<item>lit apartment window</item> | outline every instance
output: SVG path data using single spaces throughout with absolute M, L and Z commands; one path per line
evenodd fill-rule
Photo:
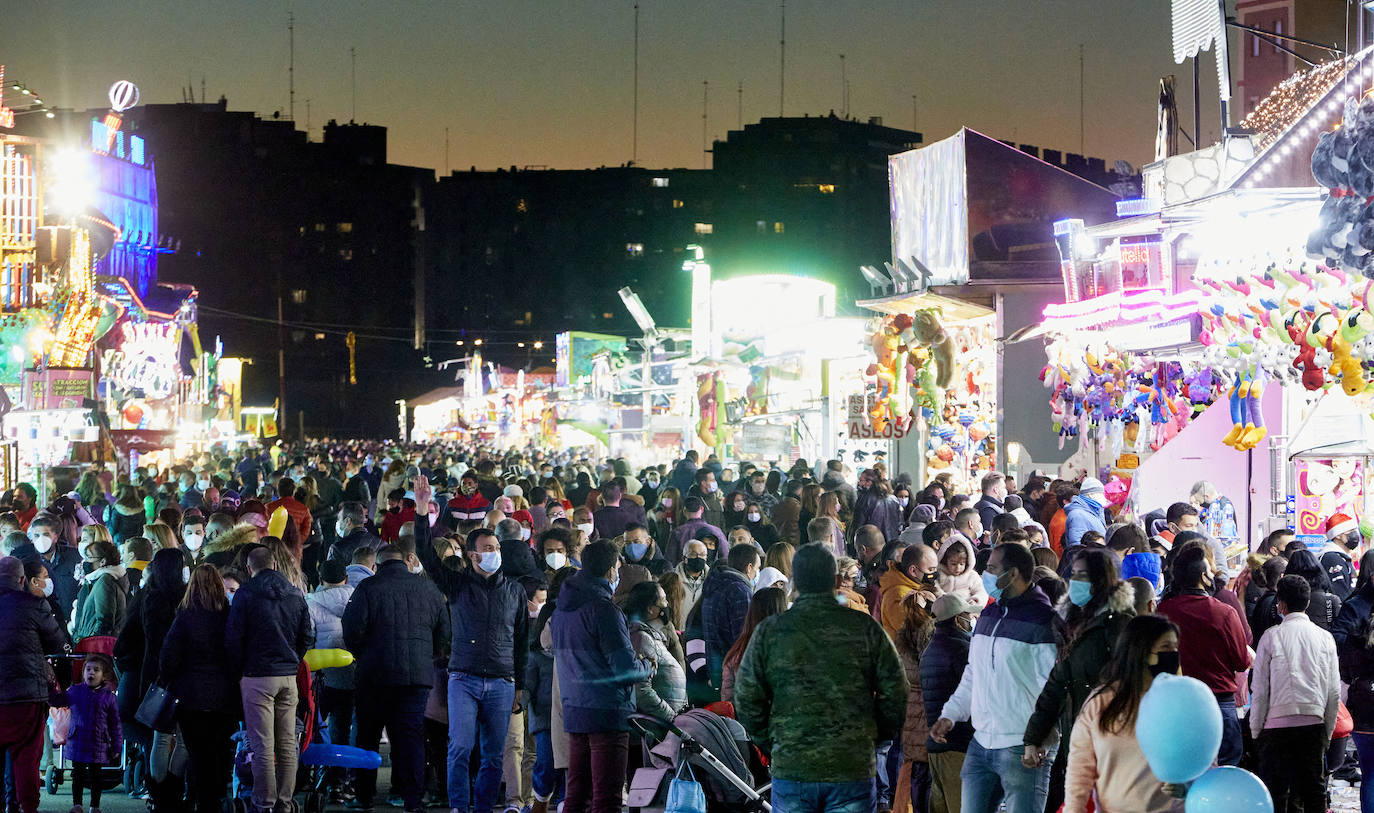
M 526 200 L 522 198 L 518 202 L 516 207 L 518 212 L 523 213 L 528 213 L 528 205 Z
M 756 229 L 759 234 L 764 234 L 767 230 L 767 222 L 759 219 L 756 223 Z
M 353 253 L 351 249 L 347 248 L 339 249 L 339 255 L 342 260 L 346 261 L 350 261 L 353 257 Z
M 820 193 L 825 195 L 834 194 L 835 190 L 835 184 L 819 184 L 818 189 Z
M 652 186 L 658 188 L 667 188 L 669 185 L 669 178 L 665 177 L 654 177 L 652 180 Z
M 314 226 L 314 232 L 321 233 L 326 231 L 326 223 L 315 223 Z
M 626 243 L 626 252 L 632 257 L 642 257 L 644 254 L 644 245 L 641 243 Z
M 344 234 L 352 233 L 353 229 L 353 224 L 350 222 L 339 222 L 336 227 L 337 233 Z
M 785 229 L 783 222 L 774 222 L 773 229 L 775 234 L 780 234 L 784 233 Z
M 708 235 L 713 234 L 713 224 L 709 223 L 694 223 L 694 232 L 699 235 Z
M 305 289 L 293 289 L 290 294 L 291 300 L 294 304 L 305 304 L 307 300 L 307 293 Z
M 672 208 L 677 209 L 683 208 L 684 204 L 683 200 L 677 199 L 673 199 L 672 204 Z
M 323 340 L 326 338 L 326 334 L 319 332 L 314 334 L 315 340 Z

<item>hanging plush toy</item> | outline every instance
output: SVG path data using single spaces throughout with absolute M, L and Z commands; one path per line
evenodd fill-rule
M 912 329 L 916 342 L 921 345 L 930 347 L 936 363 L 936 385 L 942 389 L 947 388 L 952 380 L 954 355 L 953 345 L 946 330 L 942 327 L 934 310 L 927 309 L 916 312 L 913 317 Z
M 1292 367 L 1302 371 L 1302 384 L 1309 392 L 1321 389 L 1325 382 L 1323 370 L 1316 363 L 1315 357 L 1316 345 L 1310 343 L 1306 340 L 1309 324 L 1305 315 L 1301 312 L 1296 312 L 1287 319 L 1287 330 L 1298 352 L 1292 363 Z

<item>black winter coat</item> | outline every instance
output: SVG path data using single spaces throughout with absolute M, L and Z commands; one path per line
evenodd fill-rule
M 356 656 L 356 683 L 361 691 L 372 687 L 433 686 L 435 654 L 443 652 L 449 637 L 449 613 L 442 596 L 430 580 L 409 572 L 403 560 L 391 560 L 382 563 L 373 577 L 364 580 L 356 587 L 343 615 L 343 634 L 347 648 Z
M 1024 741 L 1027 745 L 1043 746 L 1058 726 L 1062 738 L 1061 744 L 1068 740 L 1073 725 L 1084 703 L 1099 684 L 1102 670 L 1110 659 L 1122 631 L 1134 615 L 1134 593 L 1130 586 L 1121 582 L 1102 610 L 1088 620 L 1056 664 L 1040 694 L 1027 725 Z
M 1349 690 L 1345 703 L 1351 714 L 1355 732 L 1374 732 L 1374 647 L 1367 646 L 1370 620 L 1367 615 L 1347 636 L 1343 644 L 1338 644 L 1339 667 L 1341 680 L 1349 684 Z M 1359 594 L 1360 590 L 1351 595 L 1352 602 Z
M 972 635 L 957 626 L 953 618 L 937 624 L 932 638 L 920 658 L 920 680 L 927 719 L 931 725 L 940 718 L 944 705 L 957 688 L 967 665 Z M 928 753 L 966 752 L 973 735 L 973 728 L 970 722 L 958 722 L 946 737 L 946 743 L 938 743 L 928 737 L 926 746 Z
M 225 643 L 229 609 L 213 611 L 195 607 L 188 607 L 178 611 L 161 649 L 159 672 L 171 692 L 180 702 L 180 708 L 195 711 L 216 711 L 237 713 L 240 708 L 238 688 L 231 674 Z
M 274 570 L 267 570 L 257 574 L 238 590 L 231 607 L 226 632 L 226 649 L 232 675 L 256 677 L 281 676 L 296 676 L 301 659 L 314 642 L 313 627 L 304 597 L 283 575 Z
M 114 544 L 118 547 L 131 538 L 141 536 L 146 522 L 146 515 L 141 505 L 135 509 L 130 509 L 115 503 L 106 510 L 106 524 L 112 536 Z
M 429 523 L 419 522 L 415 524 L 417 555 L 428 575 L 449 603 L 452 637 L 448 669 L 493 678 L 513 678 L 517 691 L 524 688 L 529 645 L 529 624 L 526 593 L 520 583 L 504 575 L 505 557 L 503 542 L 503 570 L 486 579 L 467 570 L 457 571 L 445 568 L 431 544 Z M 528 557 L 528 548 L 522 540 L 513 541 L 524 548 Z
M 1369 580 L 1350 594 L 1343 604 L 1331 631 L 1338 647 L 1344 646 L 1349 636 L 1358 634 L 1369 621 L 1374 604 L 1374 580 Z
M 127 612 L 125 623 L 115 643 L 114 654 L 116 665 L 121 672 L 138 672 L 136 704 L 141 701 L 149 686 L 158 680 L 162 648 L 176 614 L 183 592 L 148 589 L 136 592 Z
M 17 589 L 0 590 L 0 652 L 0 703 L 46 702 L 49 696 L 45 655 L 60 653 L 67 640 L 47 600 Z
M 356 528 L 347 535 L 335 541 L 330 550 L 329 559 L 340 561 L 346 565 L 351 563 L 354 552 L 360 548 L 375 550 L 380 549 L 385 545 L 380 539 L 363 528 Z

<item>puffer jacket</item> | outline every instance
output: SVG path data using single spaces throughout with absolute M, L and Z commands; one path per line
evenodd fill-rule
M 78 591 L 71 626 L 73 643 L 92 636 L 117 636 L 122 627 L 127 607 L 128 582 L 125 567 L 119 564 L 99 568 L 84 576 Z
M 945 704 L 940 716 L 955 722 L 972 721 L 978 743 L 987 750 L 1013 747 L 1022 743 L 1028 721 L 1035 709 L 1037 700 L 1057 662 L 1060 622 L 1046 595 L 1036 586 L 1015 597 L 1001 600 L 983 610 L 976 624 L 970 646 L 969 660 L 958 687 Z
M 256 526 L 246 523 L 240 523 L 208 542 L 202 549 L 205 562 L 221 569 L 227 567 L 233 563 L 241 547 L 258 542 L 261 535 Z
M 643 658 L 653 660 L 657 664 L 654 676 L 640 681 L 635 688 L 635 704 L 637 712 L 655 717 L 669 723 L 687 706 L 686 676 L 684 668 L 672 654 L 664 631 L 647 622 L 637 621 L 629 626 L 630 639 L 636 654 Z
M 415 525 L 417 555 L 426 573 L 448 602 L 452 636 L 448 669 L 485 677 L 513 679 L 517 690 L 525 688 L 526 666 L 529 650 L 529 624 L 526 593 L 520 583 L 508 578 L 500 571 L 487 578 L 474 574 L 471 570 L 455 571 L 444 566 L 430 541 L 432 527 L 422 521 Z
M 927 722 L 939 719 L 944 704 L 957 688 L 968 662 L 971 634 L 958 627 L 953 618 L 937 624 L 931 640 L 922 653 L 919 668 Z M 947 735 L 945 743 L 936 743 L 928 737 L 925 745 L 928 753 L 941 753 L 951 751 L 966 752 L 972 738 L 973 728 L 969 722 L 958 722 Z
M 1369 640 L 1370 618 L 1367 613 L 1363 618 L 1347 619 L 1354 624 L 1347 631 L 1343 642 L 1337 646 L 1341 679 L 1349 685 L 1346 703 L 1352 717 L 1356 732 L 1374 733 L 1374 645 Z M 1362 591 L 1357 589 L 1343 608 L 1343 612 L 1355 602 Z
M 141 536 L 146 519 L 144 510 L 141 505 L 135 508 L 131 508 L 115 503 L 106 510 L 106 524 L 112 536 L 114 544 L 118 547 L 131 538 Z
M 314 633 L 304 595 L 276 570 L 266 570 L 253 576 L 236 594 L 231 607 L 226 633 L 226 645 L 232 674 L 250 677 L 295 676 L 304 653 L 313 646 Z
M 381 539 L 369 532 L 364 528 L 355 528 L 347 535 L 336 540 L 331 547 L 329 553 L 329 558 L 350 565 L 355 552 L 361 548 L 373 550 L 380 550 L 384 545 Z
M 937 582 L 943 592 L 957 594 L 966 601 L 981 609 L 988 603 L 988 596 L 980 575 L 974 568 L 976 557 L 972 546 L 966 538 L 959 534 L 952 534 L 944 547 L 940 552 L 940 566 L 937 572 Z M 963 572 L 956 576 L 948 573 L 944 563 L 945 556 L 957 547 L 964 550 L 967 556 L 966 564 Z
M 897 651 L 877 622 L 838 603 L 830 592 L 802 594 L 789 610 L 765 620 L 755 629 L 736 678 L 734 700 L 737 718 L 756 743 L 771 750 L 774 779 L 814 782 L 855 782 L 872 778 L 875 769 L 874 748 L 877 742 L 897 738 L 905 721 L 908 686 Z
M 229 616 L 229 608 L 217 611 L 188 606 L 178 612 L 161 648 L 159 671 L 174 696 L 178 698 L 181 708 L 197 711 L 237 712 L 240 706 L 238 686 L 231 673 L 225 645 L 226 628 Z
M 409 572 L 402 560 L 390 560 L 380 564 L 376 575 L 359 584 L 348 603 L 341 623 L 347 648 L 355 654 L 357 668 L 356 679 L 360 688 L 432 686 L 434 655 L 442 652 L 449 639 L 449 614 L 442 596 L 429 579 Z
M 713 686 L 720 686 L 722 665 L 724 657 L 742 630 L 753 592 L 745 575 L 719 560 L 711 569 L 704 584 L 702 602 L 702 622 L 709 672 Z
M 1267 631 L 1260 642 L 1252 672 L 1251 701 L 1249 719 L 1252 734 L 1258 739 L 1268 719 L 1298 715 L 1320 716 L 1324 719 L 1328 739 L 1333 731 L 1340 700 L 1340 679 L 1337 650 L 1332 635 L 1316 626 L 1305 613 L 1288 613 L 1278 626 Z
M 1351 635 L 1360 635 L 1361 631 L 1367 627 L 1374 605 L 1374 579 L 1371 579 L 1351 593 L 1342 605 L 1335 623 L 1330 630 L 1339 649 L 1344 646 Z
M 1064 655 L 1059 659 L 1040 693 L 1025 731 L 1024 745 L 1042 746 L 1051 738 L 1057 725 L 1060 737 L 1067 741 L 1071 729 L 1088 697 L 1099 684 L 1102 670 L 1110 659 L 1121 633 L 1135 614 L 1133 589 L 1126 582 L 1119 582 L 1105 604 L 1083 627 Z
M 901 604 L 907 597 L 922 587 L 915 582 L 897 566 L 892 566 L 882 574 L 879 580 L 880 590 L 880 599 L 877 607 L 876 618 L 891 638 L 895 639 L 905 620 L 905 612 Z
M 77 682 L 55 699 L 57 706 L 70 708 L 71 717 L 70 735 L 64 749 L 64 757 L 74 762 L 101 765 L 118 764 L 123 744 L 123 738 L 115 693 L 107 685 L 93 689 L 83 682 Z
M 306 602 L 315 631 L 315 647 L 320 649 L 345 648 L 343 628 L 343 617 L 346 607 L 354 593 L 354 587 L 345 584 L 336 586 L 324 585 L 306 596 Z M 321 674 L 325 686 L 336 689 L 349 690 L 355 688 L 356 662 L 347 666 L 322 669 Z
M 1079 544 L 1083 535 L 1088 531 L 1093 530 L 1105 536 L 1106 530 L 1102 504 L 1086 496 L 1080 495 L 1073 498 L 1064 508 L 1065 522 L 1062 543 L 1063 549 Z
M 540 623 L 533 624 L 531 645 L 527 663 L 525 684 L 529 692 L 530 734 L 551 730 L 551 720 L 553 696 L 554 660 L 551 650 L 541 646 L 539 640 L 552 614 L 552 607 L 547 612 L 541 611 Z
M 627 729 L 629 714 L 636 708 L 632 689 L 641 681 L 652 678 L 654 671 L 650 664 L 635 655 L 623 614 L 614 606 L 609 581 L 583 570 L 567 580 L 560 591 L 551 624 L 565 730 L 570 733 L 619 732 Z
M 33 596 L 24 590 L 0 589 L 0 641 L 5 642 L 0 648 L 0 703 L 45 702 L 49 697 L 45 655 L 60 653 L 67 640 L 46 599 Z
M 929 734 L 929 723 L 923 695 L 920 673 L 920 658 L 912 655 L 899 647 L 899 655 L 909 688 L 905 719 L 902 730 L 901 746 L 903 759 L 909 762 L 928 762 L 928 755 L 926 745 Z

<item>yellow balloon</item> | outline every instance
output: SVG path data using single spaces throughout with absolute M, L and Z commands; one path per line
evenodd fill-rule
M 290 518 L 288 513 L 284 507 L 280 506 L 273 511 L 268 524 L 267 535 L 279 538 L 282 538 L 285 527 Z
M 312 649 L 307 651 L 304 657 L 304 661 L 310 671 L 316 671 L 320 669 L 348 666 L 354 662 L 354 655 L 347 650 L 335 648 L 331 649 Z

